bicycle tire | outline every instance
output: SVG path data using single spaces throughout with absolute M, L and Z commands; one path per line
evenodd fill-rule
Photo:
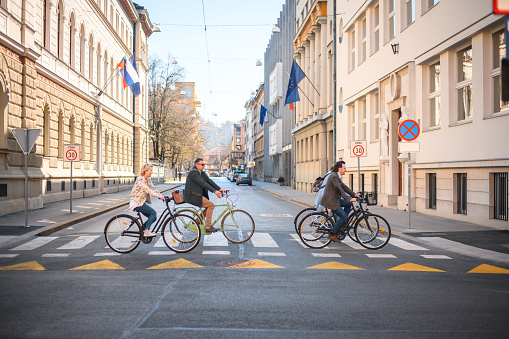
M 374 214 L 366 214 L 360 218 L 358 220 L 355 226 L 355 234 L 361 245 L 366 248 L 372 250 L 379 249 L 383 247 L 388 243 L 391 236 L 391 229 L 389 224 L 384 218 L 379 215 Z
M 350 239 L 357 243 L 358 243 L 358 240 L 355 235 L 355 225 L 357 217 L 357 215 L 354 211 L 353 213 L 350 213 L 347 220 L 347 224 L 349 228 L 348 233 L 347 233 Z
M 113 217 L 107 222 L 104 231 L 105 239 L 108 246 L 114 251 L 120 253 L 129 253 L 138 247 L 140 243 L 140 237 L 142 232 L 141 227 L 136 217 L 126 214 L 121 214 Z
M 329 245 L 332 240 L 327 237 L 334 224 L 328 216 L 322 212 L 315 212 L 306 215 L 301 221 L 299 225 L 299 236 L 302 242 L 307 246 L 311 248 L 323 248 Z
M 202 220 L 202 213 L 198 210 L 190 208 L 184 208 L 182 209 L 177 209 L 177 214 L 185 214 L 190 216 L 196 220 L 199 224 L 204 224 L 206 220 Z
M 177 253 L 185 253 L 194 249 L 199 243 L 201 236 L 201 230 L 197 221 L 189 215 L 183 214 L 174 214 L 164 223 L 162 230 L 163 239 L 167 247 Z
M 251 215 L 247 212 L 243 210 L 234 210 L 227 213 L 223 218 L 221 222 L 221 229 L 224 235 L 230 242 L 237 243 L 243 243 L 247 241 L 251 238 L 254 233 L 255 228 L 255 224 L 253 219 Z
M 315 212 L 317 208 L 313 207 L 307 207 L 299 212 L 294 219 L 294 224 L 296 233 L 298 234 L 299 232 L 299 225 L 303 217 L 309 213 Z

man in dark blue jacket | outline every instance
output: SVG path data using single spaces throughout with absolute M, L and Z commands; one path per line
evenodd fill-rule
M 203 212 L 207 218 L 205 223 L 207 232 L 214 232 L 220 229 L 211 226 L 214 204 L 209 200 L 208 191 L 212 192 L 219 198 L 221 198 L 223 190 L 217 184 L 212 181 L 204 171 L 205 165 L 203 158 L 198 158 L 194 161 L 194 165 L 187 176 L 184 194 L 184 198 L 185 202 L 196 206 L 205 208 Z

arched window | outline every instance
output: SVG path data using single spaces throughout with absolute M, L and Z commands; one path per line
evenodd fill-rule
M 80 65 L 79 69 L 82 76 L 84 75 L 85 69 L 85 33 L 83 24 L 81 25 L 80 34 Z
M 101 47 L 100 43 L 98 43 L 97 50 L 97 85 L 100 89 L 101 85 Z
M 69 31 L 69 63 L 70 67 L 74 69 L 75 65 L 75 33 L 74 35 L 75 29 L 75 22 L 74 13 L 72 13 L 70 18 Z
M 109 143 L 110 145 L 109 135 L 106 131 L 105 133 L 104 144 L 103 155 L 104 163 L 108 163 L 108 159 L 109 160 L 107 156 L 108 155 Z
M 48 104 L 47 103 L 44 107 L 43 114 L 43 154 L 49 156 L 50 154 L 50 108 Z
M 70 144 L 75 144 L 75 139 L 76 135 L 75 130 L 75 118 L 76 117 L 72 116 L 69 121 L 70 140 Z
M 80 137 L 81 151 L 81 158 L 82 160 L 86 160 L 86 129 L 85 122 L 86 121 L 82 120 L 81 125 L 81 133 Z
M 108 0 L 104 0 L 104 15 L 107 19 L 108 7 Z
M 107 92 L 107 88 L 108 72 L 108 53 L 105 49 L 104 54 L 104 67 L 103 82 L 104 92 Z
M 7 148 L 6 146 L 7 126 L 7 113 L 5 109 L 7 106 L 7 102 L 6 90 L 4 87 L 4 81 L 1 81 L 0 84 L 0 149 L 3 148 Z
M 95 133 L 93 124 L 90 125 L 89 134 L 89 148 L 90 146 L 89 155 L 89 160 L 92 162 L 96 161 L 95 160 L 95 146 L 94 139 Z
M 111 88 L 110 91 L 110 95 L 113 99 L 114 96 L 115 80 L 113 77 L 111 80 L 110 78 L 110 84 Z M 113 76 L 114 70 L 115 72 L 113 61 L 113 56 L 110 60 L 110 71 Z
M 93 59 L 94 47 L 93 36 L 94 35 L 90 34 L 89 41 L 89 78 L 92 83 L 94 80 L 94 57 Z
M 64 135 L 64 131 L 63 116 L 63 112 L 61 111 L 59 111 L 58 120 L 58 157 L 63 157 L 63 153 Z

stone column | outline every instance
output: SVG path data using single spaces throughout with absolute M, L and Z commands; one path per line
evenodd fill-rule
M 303 102 L 304 110 L 302 117 L 304 121 L 308 121 L 308 117 L 312 114 L 310 112 L 312 108 L 308 99 L 309 97 L 309 92 L 308 87 L 309 87 L 307 79 L 303 79 L 299 86 L 303 90 L 299 93 L 301 97 L 301 102 Z M 305 74 L 309 73 L 310 55 L 310 43 L 307 39 L 301 43 L 305 50 L 303 54 L 303 67 L 302 69 Z
M 323 16 L 324 17 L 319 17 L 318 22 L 320 25 L 320 36 L 321 40 L 320 51 L 321 55 L 320 72 L 320 78 L 319 85 L 318 89 L 320 93 L 320 106 L 326 113 L 327 109 L 327 95 L 328 91 L 327 86 L 327 79 L 330 73 L 327 73 L 327 66 L 328 62 L 327 53 L 327 17 Z
M 309 46 L 308 53 L 309 57 L 308 72 L 305 72 L 308 78 L 303 79 L 302 82 L 306 82 L 307 90 L 306 94 L 311 102 L 310 105 L 310 109 L 308 112 L 308 117 L 311 118 L 315 115 L 318 108 L 317 103 L 315 99 L 315 94 L 316 92 L 313 87 L 314 83 L 315 75 L 315 69 L 317 62 L 316 58 L 315 37 L 315 33 L 309 33 L 305 36 L 309 41 Z

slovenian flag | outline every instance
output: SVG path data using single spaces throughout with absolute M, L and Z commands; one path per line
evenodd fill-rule
M 139 79 L 136 66 L 135 56 L 133 55 L 130 59 L 126 61 L 123 57 L 117 66 L 117 68 L 120 68 L 120 71 L 123 77 L 123 84 L 124 90 L 128 85 L 136 98 L 141 92 Z

